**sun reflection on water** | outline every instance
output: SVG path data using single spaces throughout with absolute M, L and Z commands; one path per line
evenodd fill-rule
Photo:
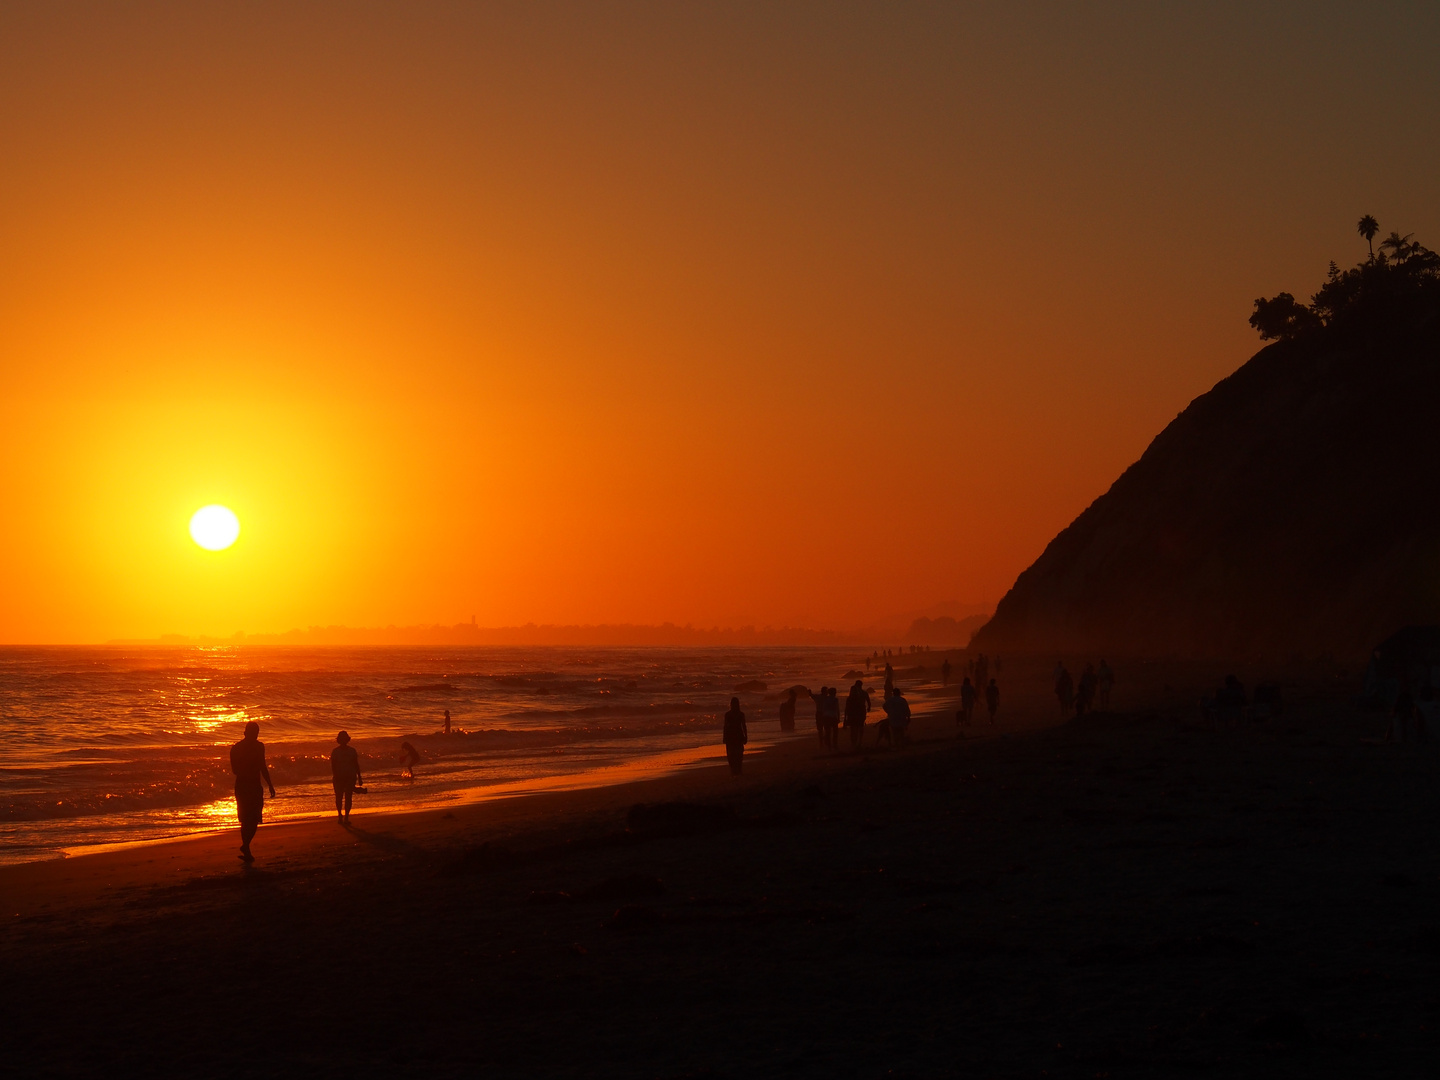
M 203 734 L 212 734 L 223 726 L 231 724 L 242 724 L 252 719 L 247 711 L 243 708 L 235 711 L 221 711 L 217 709 L 205 714 L 191 714 L 188 718 L 193 731 Z

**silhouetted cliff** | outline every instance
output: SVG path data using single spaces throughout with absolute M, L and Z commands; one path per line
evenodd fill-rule
M 1151 656 L 1363 657 L 1373 645 L 1408 623 L 1440 623 L 1440 276 L 1430 253 L 1411 244 L 1421 262 L 1409 268 L 1382 255 L 1343 275 L 1332 267 L 1330 283 L 1270 345 L 1182 412 L 1113 486 L 1052 541 L 1037 561 L 1023 572 L 971 645 L 986 652 Z M 1340 310 L 1321 307 L 1343 284 L 1356 298 Z

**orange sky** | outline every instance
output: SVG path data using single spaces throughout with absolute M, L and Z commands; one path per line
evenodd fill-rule
M 1180 409 L 1258 347 L 1245 321 L 1256 295 L 1316 288 L 1329 258 L 1352 262 L 1365 251 L 1352 226 L 1360 214 L 1440 242 L 1440 14 L 1373 5 L 1200 5 L 1159 15 L 1147 3 L 1077 13 L 1070 5 L 837 5 L 725 5 L 4 5 L 0 27 L 0 642 L 70 642 L 133 636 L 274 631 L 312 624 L 688 622 L 841 628 L 906 621 L 941 601 L 990 602 Z M 203 553 L 186 534 L 189 513 L 210 501 L 235 508 L 245 531 L 230 552 Z

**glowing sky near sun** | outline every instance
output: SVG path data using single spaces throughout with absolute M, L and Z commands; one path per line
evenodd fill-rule
M 1255 351 L 1246 317 L 1256 295 L 1312 289 L 1329 259 L 1358 259 L 1357 215 L 1440 242 L 1437 9 L 1365 5 L 825 5 L 5 5 L 0 29 L 0 641 L 70 641 L 334 624 L 617 622 L 846 627 L 909 619 L 940 600 L 991 601 L 1184 405 Z M 236 511 L 243 539 L 217 557 L 189 539 L 189 515 L 212 502 Z

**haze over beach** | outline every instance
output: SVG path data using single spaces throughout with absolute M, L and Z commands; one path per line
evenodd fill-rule
M 1423 4 L 335 4 L 5 5 L 0 15 L 0 778 L 0 1003 L 14 1075 L 764 1077 L 1428 1076 L 1440 1047 L 1436 749 L 1440 712 L 1440 480 L 1433 436 L 1440 391 L 1440 9 Z

